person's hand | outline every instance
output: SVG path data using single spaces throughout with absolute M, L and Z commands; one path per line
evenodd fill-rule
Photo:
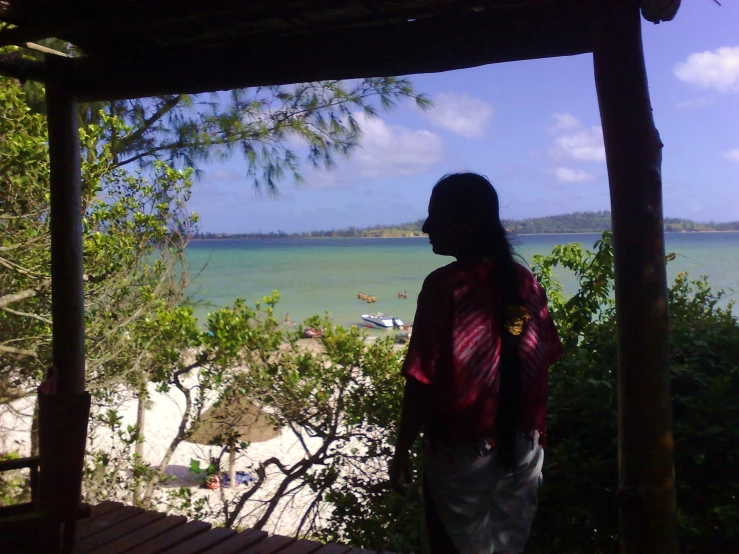
M 396 449 L 394 456 L 390 462 L 388 470 L 390 487 L 399 494 L 405 496 L 407 490 L 407 486 L 411 480 L 411 468 L 409 451 L 404 449 Z M 401 484 L 401 476 L 404 482 Z

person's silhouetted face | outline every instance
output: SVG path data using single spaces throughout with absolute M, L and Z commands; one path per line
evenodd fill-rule
M 428 216 L 421 231 L 429 235 L 429 241 L 435 254 L 446 256 L 456 256 L 462 251 L 465 244 L 469 242 L 470 235 L 472 230 L 469 222 L 465 222 L 459 211 L 450 209 L 452 204 L 449 200 L 447 191 L 435 189 L 431 196 L 428 209 Z
M 446 176 L 441 179 L 434 188 L 430 199 L 427 218 L 421 230 L 428 235 L 434 253 L 439 255 L 459 257 L 476 256 L 484 251 L 482 244 L 488 227 L 494 222 L 498 221 L 498 202 L 497 195 L 488 181 L 477 174 L 463 173 Z

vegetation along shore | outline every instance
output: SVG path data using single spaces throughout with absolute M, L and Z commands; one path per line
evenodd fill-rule
M 419 237 L 425 236 L 421 230 L 424 218 L 413 222 L 392 226 L 375 226 L 364 228 L 351 227 L 344 229 L 318 230 L 300 233 L 273 232 L 267 233 L 240 233 L 236 234 L 204 232 L 197 233 L 192 238 L 196 240 L 242 239 L 349 238 L 386 238 Z M 579 212 L 528 219 L 504 221 L 504 225 L 511 234 L 522 235 L 541 234 L 600 233 L 611 229 L 611 215 L 609 211 L 597 211 L 595 212 Z M 712 222 L 696 222 L 688 219 L 676 218 L 665 218 L 665 232 L 726 232 L 739 231 L 739 221 L 718 223 Z

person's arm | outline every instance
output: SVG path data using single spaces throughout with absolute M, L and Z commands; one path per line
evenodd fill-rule
M 430 387 L 409 376 L 405 385 L 399 426 L 394 455 L 388 467 L 390 487 L 404 497 L 406 493 L 406 486 L 411 480 L 411 474 L 410 451 L 415 441 L 418 437 L 426 420 L 429 407 Z M 401 484 L 401 476 L 404 482 Z
M 413 378 L 407 378 L 404 390 L 404 395 L 402 405 L 401 415 L 396 444 L 396 450 L 409 451 L 418 437 L 427 418 L 430 398 L 430 387 Z
M 405 487 L 401 482 L 401 477 L 409 484 L 411 476 L 410 465 L 410 450 L 418 437 L 427 419 L 431 403 L 431 384 L 434 379 L 438 344 L 438 314 L 444 310 L 439 304 L 440 295 L 436 292 L 433 279 L 430 275 L 426 280 L 419 297 L 410 344 L 403 366 L 402 373 L 406 380 L 403 397 L 400 421 L 396 438 L 395 453 L 389 467 L 390 486 L 401 494 L 405 494 Z

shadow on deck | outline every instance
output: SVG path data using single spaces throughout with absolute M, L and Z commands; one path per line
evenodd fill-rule
M 333 544 L 324 545 L 311 541 L 294 539 L 275 535 L 269 536 L 266 532 L 254 530 L 237 531 L 223 528 L 211 528 L 211 524 L 200 521 L 187 521 L 184 516 L 171 516 L 113 502 L 104 502 L 93 507 L 90 518 L 80 521 L 77 527 L 75 554 L 121 554 L 125 553 L 146 554 L 166 553 L 177 554 L 237 554 L 375 554 L 369 551 Z

